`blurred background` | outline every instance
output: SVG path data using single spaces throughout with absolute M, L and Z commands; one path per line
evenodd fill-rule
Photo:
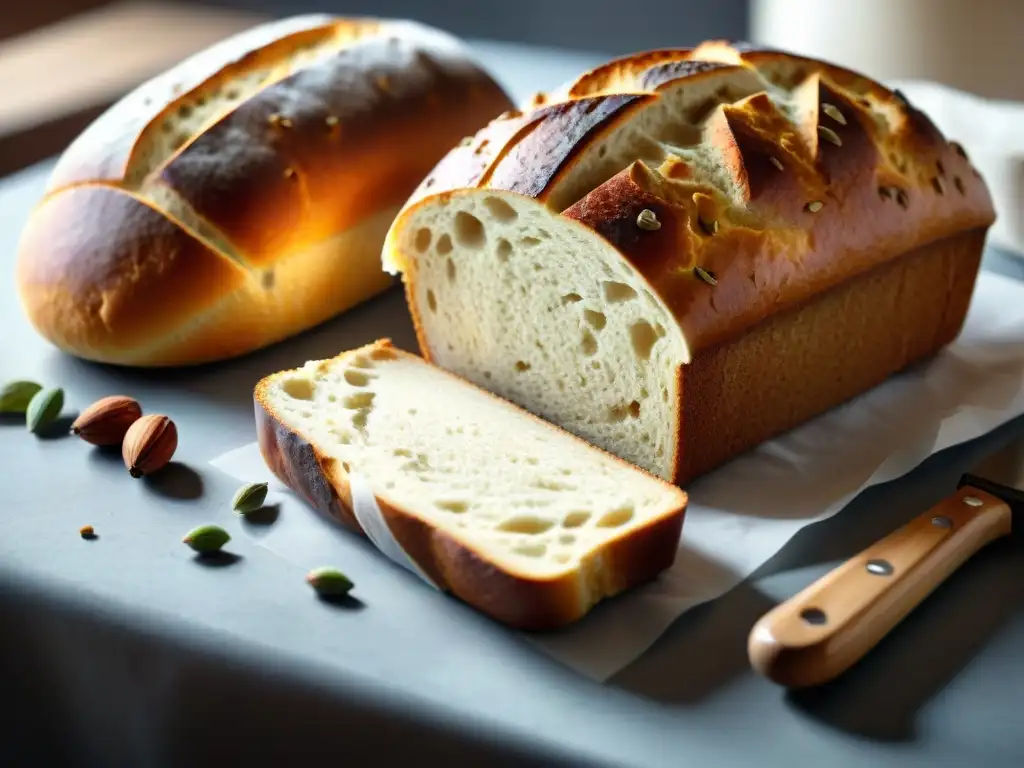
M 989 98 L 1024 100 L 1024 80 L 1018 76 L 1024 57 L 1017 35 L 1024 30 L 1024 0 L 858 0 L 841 4 L 824 0 L 488 0 L 210 0 L 131 2 L 108 0 L 37 0 L 5 3 L 0 20 L 0 177 L 55 154 L 95 116 L 130 88 L 212 42 L 268 18 L 308 12 L 411 18 L 435 25 L 482 46 L 484 64 L 500 63 L 500 76 L 513 92 L 554 87 L 565 77 L 611 56 L 659 46 L 688 46 L 709 38 L 754 40 L 846 64 L 881 79 L 920 77 Z

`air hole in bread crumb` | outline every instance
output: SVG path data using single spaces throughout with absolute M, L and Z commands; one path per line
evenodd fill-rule
M 351 364 L 354 368 L 368 369 L 372 369 L 374 366 L 371 360 L 367 357 L 363 355 L 357 355 L 352 359 Z
M 496 253 L 498 259 L 503 262 L 507 262 L 512 254 L 512 245 L 506 238 L 501 238 L 497 240 Z
M 541 242 L 540 238 L 529 236 L 524 236 L 520 241 L 523 246 L 528 247 L 534 247 L 540 244 Z
M 398 457 L 412 457 L 413 454 L 411 450 L 404 448 L 394 449 L 393 454 Z
M 533 544 L 531 545 L 520 545 L 514 548 L 514 551 L 518 554 L 529 557 L 539 558 L 544 556 L 546 552 L 546 545 L 542 544 Z
M 637 295 L 636 291 L 630 286 L 624 283 L 612 281 L 608 281 L 604 283 L 604 295 L 606 300 L 611 303 L 615 303 L 634 299 Z
M 531 487 L 559 492 L 564 491 L 572 491 L 577 490 L 577 486 L 570 483 L 565 482 L 548 478 L 540 478 L 530 483 Z
M 598 360 L 593 360 L 591 363 L 591 368 L 595 370 L 599 370 L 601 367 L 601 362 Z
M 388 361 L 397 359 L 397 354 L 393 349 L 387 348 L 377 348 L 371 352 L 371 359 L 378 361 Z M 372 364 L 365 367 L 373 367 Z
M 484 371 L 483 374 L 484 378 L 488 380 L 492 379 L 492 373 L 489 371 Z
M 343 470 L 347 473 L 351 473 L 351 466 L 347 461 L 343 461 L 342 466 Z
M 359 392 L 346 396 L 343 400 L 343 407 L 350 409 L 355 409 L 371 407 L 375 394 L 374 392 Z
M 415 237 L 414 246 L 418 252 L 423 253 L 429 249 L 432 241 L 432 233 L 429 228 L 423 227 L 418 230 Z
M 456 278 L 456 268 L 454 263 L 452 259 L 449 257 L 446 261 L 446 273 L 447 277 L 450 282 L 454 282 Z
M 436 247 L 437 253 L 440 255 L 446 255 L 453 250 L 453 246 L 451 238 L 446 232 L 438 239 Z
M 284 379 L 282 383 L 282 388 L 286 395 L 295 399 L 304 400 L 310 400 L 313 398 L 315 386 L 312 380 L 306 377 L 298 376 Z
M 596 354 L 598 347 L 597 341 L 593 334 L 588 330 L 583 330 L 580 347 L 584 355 L 589 356 Z
M 529 465 L 536 466 L 540 465 L 540 461 L 538 458 L 530 456 L 532 457 L 527 457 L 526 461 Z
M 641 320 L 630 326 L 630 335 L 631 341 L 635 355 L 641 360 L 649 360 L 652 349 L 657 340 L 657 335 L 654 329 L 648 322 Z
M 598 158 L 604 158 L 608 152 L 607 144 L 603 144 L 599 149 L 598 154 Z
M 486 233 L 483 223 L 473 215 L 461 210 L 456 215 L 454 221 L 454 235 L 457 242 L 464 247 L 473 248 L 480 248 L 486 243 Z
M 427 294 L 427 303 L 429 308 L 431 312 L 436 312 L 437 308 L 437 302 L 436 297 L 433 290 L 428 289 Z
M 610 511 L 601 516 L 596 524 L 598 527 L 607 528 L 612 528 L 621 526 L 627 523 L 633 518 L 634 510 L 631 505 L 626 505 Z
M 607 320 L 606 316 L 603 313 L 588 309 L 584 310 L 584 318 L 589 325 L 596 330 L 600 331 L 605 327 Z
M 506 532 L 530 535 L 539 535 L 549 530 L 554 525 L 554 521 L 549 520 L 534 516 L 517 516 L 506 520 L 502 522 L 497 526 L 498 530 Z
M 520 360 L 515 363 L 515 368 L 517 372 L 524 372 L 530 370 L 531 366 L 529 363 Z
M 468 502 L 461 500 L 438 500 L 434 502 L 436 507 L 442 510 L 458 514 L 465 513 L 469 508 Z
M 563 296 L 561 300 L 563 304 L 576 303 L 582 300 L 582 298 L 579 294 L 575 293 L 570 293 Z
M 351 433 L 341 429 L 335 429 L 330 432 L 340 444 L 347 445 L 351 443 L 352 439 Z
M 352 386 L 361 387 L 366 386 L 370 380 L 370 376 L 362 371 L 349 369 L 344 372 L 344 378 L 346 382 Z
M 361 409 L 356 412 L 352 419 L 352 424 L 357 430 L 361 430 L 365 429 L 367 422 L 369 413 L 369 409 Z
M 608 415 L 609 421 L 615 423 L 624 421 L 629 416 L 636 418 L 639 414 L 640 405 L 636 400 L 627 405 L 617 405 L 609 408 Z
M 563 534 L 558 538 L 559 543 L 565 545 L 570 545 L 575 543 L 576 539 L 574 535 L 568 534 Z
M 587 511 L 574 511 L 567 514 L 562 521 L 562 527 L 569 529 L 577 528 L 587 523 L 591 517 L 591 513 Z
M 504 223 L 515 221 L 518 217 L 518 213 L 505 201 L 496 197 L 486 197 L 483 202 L 485 206 L 493 217 L 498 221 Z

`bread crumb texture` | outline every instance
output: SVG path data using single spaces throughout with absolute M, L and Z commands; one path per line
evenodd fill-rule
M 344 477 L 362 475 L 387 507 L 400 510 L 451 536 L 483 559 L 501 569 L 528 579 L 551 579 L 577 570 L 583 579 L 613 580 L 617 578 L 600 559 L 608 545 L 664 518 L 682 513 L 683 497 L 679 491 L 503 401 L 415 357 L 384 346 L 372 346 L 325 361 L 311 361 L 300 369 L 271 376 L 258 390 L 258 399 L 274 418 L 312 445 L 325 465 L 342 467 Z M 595 585 L 595 597 L 605 590 Z
M 987 190 L 959 146 L 946 140 L 926 116 L 899 94 L 851 71 L 785 53 L 709 41 L 692 50 L 655 51 L 617 59 L 490 123 L 446 156 L 421 184 L 389 230 L 382 260 L 387 271 L 402 274 L 421 345 L 431 360 L 666 479 L 680 478 L 682 465 L 698 466 L 700 445 L 686 446 L 686 434 L 711 433 L 744 408 L 741 403 L 694 403 L 686 392 L 706 374 L 706 357 L 847 283 L 929 243 L 987 227 L 995 217 Z M 926 278 L 939 288 L 936 327 L 921 334 L 940 344 L 954 325 L 973 274 L 941 257 L 933 258 Z M 743 378 L 745 387 L 773 391 L 774 364 L 787 358 L 804 369 L 800 343 L 779 350 L 779 360 L 731 358 L 723 375 Z M 794 422 L 809 415 L 779 394 L 777 404 Z M 919 342 L 906 343 L 893 371 L 923 352 Z M 839 312 L 834 320 L 837 340 L 850 326 Z M 848 397 L 841 370 L 831 397 Z M 733 448 L 747 447 L 758 435 L 750 430 Z M 967 247 L 958 258 L 972 260 Z

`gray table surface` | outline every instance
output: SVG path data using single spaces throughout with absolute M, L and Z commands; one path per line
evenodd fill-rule
M 19 230 L 43 187 L 49 163 L 0 182 L 0 379 L 31 377 L 67 389 L 69 414 L 103 395 L 122 391 L 177 419 L 182 436 L 176 464 L 148 482 L 129 479 L 118 459 L 70 438 L 35 439 L 13 419 L 0 424 L 0 616 L 0 649 L 7 717 L 0 719 L 0 765 L 197 765 L 217 757 L 245 763 L 289 765 L 327 758 L 359 765 L 414 759 L 465 765 L 795 766 L 916 765 L 1021 765 L 1024 760 L 1024 556 L 1010 544 L 996 544 L 969 563 L 846 677 L 815 691 L 791 694 L 756 677 L 747 666 L 745 644 L 749 628 L 767 609 L 947 493 L 963 469 L 991 443 L 991 436 L 934 457 L 909 476 L 865 492 L 833 519 L 807 529 L 741 587 L 679 619 L 646 655 L 602 685 L 581 678 L 461 605 L 427 589 L 352 536 L 345 567 L 357 582 L 361 606 L 331 607 L 314 600 L 295 567 L 256 545 L 227 507 L 237 483 L 210 468 L 209 459 L 254 438 L 250 388 L 262 375 L 389 334 L 403 347 L 414 348 L 402 297 L 395 291 L 294 340 L 239 360 L 191 371 L 138 372 L 87 364 L 60 354 L 37 337 L 23 318 L 10 275 Z M 479 44 L 480 56 L 517 96 L 557 83 L 602 58 Z M 234 531 L 233 560 L 202 567 L 178 541 L 192 525 L 217 521 Z M 1024 278 L 1021 262 L 990 252 L 985 267 Z M 101 538 L 82 542 L 77 529 L 89 522 Z M 1024 431 L 1023 420 L 1002 429 Z

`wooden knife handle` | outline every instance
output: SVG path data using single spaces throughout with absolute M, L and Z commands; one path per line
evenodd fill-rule
M 1010 506 L 996 497 L 967 484 L 923 514 L 837 568 L 762 617 L 752 629 L 748 643 L 748 655 L 755 670 L 780 685 L 795 687 L 815 686 L 835 678 L 857 662 L 934 589 L 979 549 L 999 537 L 1009 534 L 1011 526 Z

